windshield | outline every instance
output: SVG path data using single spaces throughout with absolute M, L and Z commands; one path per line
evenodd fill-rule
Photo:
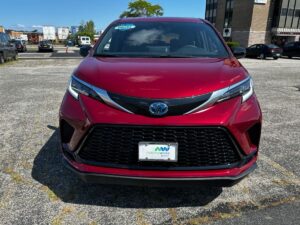
M 201 57 L 223 58 L 228 57 L 228 53 L 214 30 L 208 24 L 185 22 L 136 22 L 132 23 L 119 23 L 114 25 L 108 30 L 95 51 L 95 56 L 120 57 Z
M 48 44 L 48 45 L 52 43 L 49 41 L 41 41 L 40 44 L 44 44 L 44 45 Z
M 268 47 L 271 48 L 279 48 L 279 47 L 273 44 L 269 44 Z

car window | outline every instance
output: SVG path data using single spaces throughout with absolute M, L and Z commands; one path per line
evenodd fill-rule
M 256 47 L 256 45 L 253 45 L 248 48 L 252 49 L 255 49 Z
M 6 43 L 10 40 L 8 39 L 6 34 L 2 33 L 0 35 L 1 42 Z
M 4 36 L 6 40 L 6 42 L 9 42 L 11 39 L 9 35 L 5 34 L 4 35 Z
M 294 42 L 290 42 L 290 43 L 285 44 L 285 47 L 293 47 L 294 46 Z
M 119 23 L 114 25 L 107 31 L 95 52 L 100 55 L 107 54 L 116 54 L 120 56 L 133 57 L 141 56 L 142 57 L 159 57 L 171 55 L 176 55 L 180 57 L 228 57 L 228 53 L 214 30 L 208 24 L 179 22 L 143 22 L 139 21 L 134 23 Z
M 266 45 L 270 48 L 280 48 L 278 46 L 273 44 Z

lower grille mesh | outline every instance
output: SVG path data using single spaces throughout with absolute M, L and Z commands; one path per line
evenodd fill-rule
M 225 129 L 217 127 L 167 127 L 127 126 L 110 126 L 100 125 L 94 127 L 84 143 L 79 153 L 79 157 L 86 161 L 97 163 L 107 164 L 114 167 L 150 167 L 166 167 L 164 168 L 177 167 L 225 167 L 241 160 L 236 147 L 233 142 L 228 133 Z M 178 162 L 138 162 L 138 143 L 142 141 L 155 142 L 178 142 Z

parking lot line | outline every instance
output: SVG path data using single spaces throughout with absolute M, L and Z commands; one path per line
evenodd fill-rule
M 245 206 L 247 209 L 251 208 L 251 202 L 244 202 L 242 203 L 230 203 L 226 204 L 229 206 L 229 211 L 225 212 L 220 212 L 212 210 L 205 215 L 197 216 L 199 217 L 190 218 L 186 220 L 180 221 L 180 224 L 198 225 L 202 224 L 206 224 L 222 220 L 236 218 L 236 217 L 240 217 L 241 215 L 249 210 L 245 210 Z M 254 207 L 250 210 L 261 210 L 263 209 L 275 207 L 281 205 L 291 203 L 300 202 L 300 196 L 291 196 L 285 198 L 273 200 L 268 198 L 264 199 L 262 199 L 259 203 L 259 207 L 252 205 Z
M 259 158 L 271 166 L 276 169 L 288 178 L 292 179 L 292 181 L 291 182 L 297 185 L 300 185 L 300 178 L 292 172 L 282 166 L 278 163 L 274 161 L 269 157 L 268 157 L 265 155 L 260 153 Z

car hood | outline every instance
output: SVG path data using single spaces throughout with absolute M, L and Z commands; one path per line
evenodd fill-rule
M 188 58 L 176 58 L 172 59 L 162 58 L 105 58 L 87 57 L 81 63 L 74 73 L 78 78 L 95 86 L 103 89 L 109 92 L 126 96 L 146 98 L 157 98 L 161 99 L 168 98 L 181 98 L 201 95 L 215 91 L 231 85 L 240 81 L 247 77 L 247 72 L 241 64 L 235 59 Z

